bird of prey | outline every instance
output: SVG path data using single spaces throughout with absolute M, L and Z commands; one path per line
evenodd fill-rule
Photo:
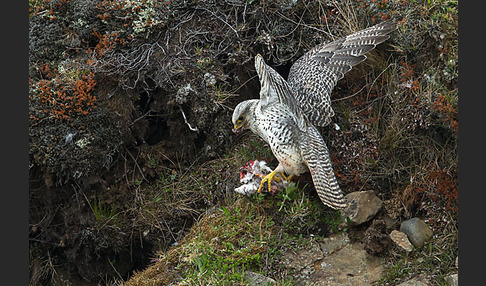
M 322 202 L 331 208 L 340 209 L 346 206 L 344 198 L 333 171 L 327 147 L 316 126 L 325 126 L 329 124 L 334 114 L 330 102 L 330 96 L 333 88 L 339 79 L 354 66 L 366 59 L 365 54 L 390 37 L 389 33 L 396 29 L 396 21 L 386 21 L 328 43 L 317 45 L 292 64 L 287 81 L 273 69 L 265 63 L 261 55 L 255 55 L 255 66 L 261 84 L 260 99 L 254 99 L 243 101 L 236 106 L 232 116 L 233 132 L 238 134 L 241 130 L 249 129 L 268 143 L 274 155 L 279 162 L 278 166 L 262 180 L 258 190 L 260 193 L 266 181 L 269 189 L 276 174 L 284 178 L 310 171 L 315 188 Z

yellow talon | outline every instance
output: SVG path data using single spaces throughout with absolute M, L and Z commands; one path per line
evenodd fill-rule
M 294 177 L 293 175 L 287 176 L 282 173 L 278 173 L 279 176 L 275 177 L 276 174 L 277 176 L 277 172 L 276 171 L 272 171 L 271 173 L 267 175 L 263 178 L 257 191 L 259 193 L 261 193 L 264 183 L 268 181 L 268 191 L 271 192 L 271 182 L 274 180 L 278 182 L 280 182 L 281 178 L 286 179 L 284 180 L 289 181 Z
M 270 193 L 271 191 L 271 183 L 274 177 L 277 173 L 276 171 L 272 171 L 271 173 L 267 175 L 263 178 L 257 191 L 257 193 L 261 193 L 262 189 L 263 186 L 266 181 L 268 181 L 268 189 Z
M 286 175 L 282 173 L 278 174 L 284 179 L 289 182 L 290 181 L 293 179 L 294 175 L 292 175 L 286 176 Z

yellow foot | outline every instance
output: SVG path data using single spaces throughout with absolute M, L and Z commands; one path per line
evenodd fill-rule
M 272 171 L 271 173 L 267 175 L 263 178 L 257 191 L 259 193 L 261 193 L 263 186 L 265 182 L 268 182 L 268 191 L 271 192 L 271 183 L 274 179 L 276 182 L 280 182 L 281 178 L 285 179 L 286 181 L 290 181 L 293 177 L 293 175 L 287 176 L 282 173 L 278 173 L 279 176 L 275 177 L 276 174 L 277 176 L 277 172 L 276 171 Z
M 253 175 L 261 178 L 264 178 L 268 176 L 269 174 L 268 175 L 264 175 L 256 173 Z M 273 176 L 272 181 L 280 182 L 281 178 L 277 176 L 278 177 L 274 177 Z M 278 175 L 283 177 L 283 174 L 281 173 L 277 173 Z
M 285 180 L 289 182 L 293 179 L 294 175 L 292 175 L 286 176 L 285 174 L 281 173 L 278 174 Z
M 274 177 L 277 173 L 276 171 L 272 171 L 271 173 L 267 175 L 263 178 L 257 191 L 259 193 L 261 193 L 264 183 L 268 181 L 268 187 L 269 193 L 271 190 L 271 183 Z

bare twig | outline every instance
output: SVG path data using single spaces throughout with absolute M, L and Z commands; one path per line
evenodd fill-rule
M 179 108 L 183 116 L 184 120 L 184 121 L 188 126 L 190 130 L 195 132 L 199 132 L 198 128 L 196 126 L 195 128 L 191 126 L 189 122 L 188 122 L 185 114 L 181 107 L 179 105 Z
M 300 20 L 302 19 L 303 15 L 302 15 L 299 21 L 300 22 L 297 22 L 289 18 L 278 11 L 277 10 L 277 14 L 286 20 L 295 24 L 298 26 L 302 26 L 306 28 L 312 29 L 325 34 L 329 36 L 331 35 L 331 34 L 321 29 L 311 26 L 308 25 L 304 23 L 300 23 L 302 22 Z
M 126 149 L 127 154 L 131 157 L 134 162 L 135 166 L 139 171 L 143 179 L 147 182 L 149 182 L 149 180 L 147 180 L 143 174 L 143 172 L 140 166 L 138 165 L 136 157 L 135 159 L 132 154 Z M 135 173 L 134 171 L 133 174 Z
M 223 19 L 217 15 L 212 11 L 208 9 L 200 7 L 199 7 L 196 9 L 203 10 L 210 13 L 211 14 L 216 18 L 221 21 L 226 25 L 232 30 L 233 30 L 237 37 L 239 38 L 239 36 L 237 30 L 227 22 Z

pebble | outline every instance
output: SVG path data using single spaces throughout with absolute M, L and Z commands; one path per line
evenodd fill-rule
M 426 223 L 419 218 L 415 217 L 415 218 L 410 219 L 403 222 L 400 227 L 400 231 L 407 234 L 408 238 L 413 245 L 417 248 L 421 247 L 428 241 L 429 241 L 433 234 L 432 230 L 428 227 Z
M 427 279 L 423 276 L 418 276 L 409 280 L 397 285 L 398 286 L 428 286 Z
M 450 275 L 445 278 L 446 282 L 449 286 L 458 286 L 458 274 L 453 274 L 451 275 Z
M 412 249 L 412 245 L 408 238 L 406 234 L 400 231 L 394 230 L 390 233 L 390 238 L 401 248 L 408 252 L 411 252 L 413 248 Z
M 271 278 L 258 273 L 253 272 L 249 271 L 245 271 L 245 278 L 249 284 L 250 285 L 275 285 L 276 283 L 276 281 L 275 280 Z

